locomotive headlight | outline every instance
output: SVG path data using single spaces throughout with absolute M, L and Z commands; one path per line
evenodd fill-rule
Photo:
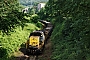
M 36 45 L 37 48 L 40 48 L 38 47 L 40 46 Z
M 28 46 L 31 47 L 31 45 Z

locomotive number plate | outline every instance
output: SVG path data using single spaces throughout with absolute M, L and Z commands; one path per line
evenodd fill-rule
M 30 39 L 30 45 L 34 46 L 39 45 L 39 36 L 31 36 Z

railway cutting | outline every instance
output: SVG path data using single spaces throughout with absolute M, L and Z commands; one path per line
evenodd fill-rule
M 42 59 L 43 58 L 43 55 L 45 58 L 46 56 L 44 56 L 45 53 L 44 52 L 45 52 L 45 50 L 47 51 L 48 49 L 46 50 L 46 47 L 48 47 L 47 44 L 49 44 L 48 42 L 50 42 L 50 39 L 49 39 L 53 30 L 53 25 L 51 23 L 43 20 L 39 21 L 44 25 L 44 28 L 42 30 L 37 30 L 30 33 L 29 38 L 25 44 L 25 47 L 23 49 L 20 49 L 21 52 L 22 52 L 23 56 L 18 57 L 18 60 L 40 60 L 40 57 Z M 48 52 L 47 54 L 52 52 Z M 49 60 L 50 58 L 48 59 Z M 49 46 L 50 47 L 50 46 Z M 44 60 L 44 59 L 43 60 Z

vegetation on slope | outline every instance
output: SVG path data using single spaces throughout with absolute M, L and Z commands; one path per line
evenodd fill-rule
M 14 52 L 18 51 L 19 47 L 22 45 L 22 43 L 25 43 L 27 40 L 29 36 L 30 32 L 34 31 L 34 30 L 39 30 L 41 26 L 41 23 L 40 22 L 38 22 L 38 20 L 36 20 L 37 19 L 37 15 L 33 15 L 32 17 L 29 18 L 29 17 L 27 18 L 27 17 L 24 17 L 30 21 L 28 23 L 25 23 L 25 25 L 23 26 L 23 29 L 22 26 L 15 27 L 16 28 L 8 33 L 8 35 L 7 34 L 3 34 L 3 32 L 1 32 L 1 34 L 0 34 L 0 60 L 9 60 L 13 58 L 13 54 Z M 36 18 L 35 17 L 36 17 Z M 34 20 L 35 19 L 35 20 Z M 12 57 L 11 57 L 12 56 Z
M 89 12 L 90 8 L 89 10 L 90 6 L 90 2 L 89 0 L 85 1 L 87 0 L 71 0 L 73 1 L 67 0 L 49 0 L 49 1 L 46 6 L 45 9 L 40 12 L 39 15 L 41 19 L 45 19 L 53 22 L 55 26 L 53 31 L 51 39 L 52 41 L 52 52 L 53 50 L 52 57 L 51 56 L 52 60 L 90 60 L 90 10 Z
M 27 20 L 23 17 L 28 15 L 27 14 L 23 14 L 21 11 L 20 13 L 21 9 L 18 2 L 16 1 L 18 0 L 1 0 L 0 3 L 0 14 L 1 12 L 0 17 L 0 30 L 5 33 L 7 33 L 13 29 L 14 28 L 18 26 L 23 26 L 24 24 L 25 23 L 29 21 Z
M 26 41 L 31 31 L 32 32 L 34 30 L 39 29 L 40 25 L 39 21 L 38 23 L 34 23 L 38 21 L 39 20 L 33 20 L 35 19 L 34 16 L 29 17 L 31 18 L 26 18 L 30 16 L 27 14 L 25 14 L 20 11 L 21 10 L 21 6 L 20 8 L 18 1 L 17 3 L 17 0 L 0 0 L 0 14 L 1 12 L 0 17 L 0 60 L 10 60 L 12 55 L 12 53 L 13 53 L 18 50 L 18 46 L 19 48 L 21 44 Z M 36 24 L 37 26 L 38 24 L 38 27 L 37 28 Z M 35 17 L 37 16 L 36 14 Z
M 30 23 L 25 23 L 28 25 L 24 26 L 23 31 L 21 27 L 17 27 L 13 32 L 9 33 L 9 35 L 4 35 L 4 37 L 1 33 L 0 36 L 0 57 L 1 59 L 0 60 L 4 60 L 5 58 L 5 60 L 11 56 L 12 54 L 13 53 L 18 50 L 18 49 L 22 43 L 26 42 L 30 33 L 31 32 L 36 29 L 38 29 L 35 25 Z

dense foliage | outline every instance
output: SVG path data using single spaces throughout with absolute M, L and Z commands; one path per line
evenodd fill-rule
M 52 45 L 53 51 L 52 60 L 90 60 L 90 10 L 89 12 L 90 8 L 90 1 L 88 0 L 49 0 L 49 1 L 46 6 L 45 9 L 40 12 L 39 15 L 42 19 L 48 19 L 48 20 L 53 22 L 55 26 L 54 29 L 54 30 L 51 38 L 52 42 L 53 47 Z
M 26 15 L 20 12 L 20 7 L 18 2 L 16 1 L 18 0 L 1 0 L 0 3 L 0 14 L 1 12 L 0 17 L 0 30 L 7 33 L 8 32 L 12 30 L 14 28 L 19 25 L 23 26 L 24 23 L 28 21 L 26 20 L 25 20 L 24 16 Z
M 0 0 L 0 14 L 1 12 L 0 17 L 0 60 L 11 60 L 12 58 L 11 57 L 15 51 L 17 51 L 20 46 L 24 41 L 25 43 L 30 33 L 31 32 L 36 29 L 40 29 L 33 23 L 31 22 L 35 22 L 30 20 L 33 20 L 31 19 L 36 17 L 32 16 L 34 17 L 29 17 L 29 15 L 21 12 L 21 6 L 20 8 L 19 4 L 17 0 Z M 38 24 L 37 22 L 38 26 L 40 23 Z
M 26 42 L 29 36 L 30 32 L 31 32 L 36 29 L 40 29 L 34 25 L 36 24 L 28 23 L 26 23 L 26 24 L 23 29 L 23 31 L 21 26 L 18 26 L 18 27 L 13 30 L 15 31 L 10 32 L 9 35 L 4 35 L 0 34 L 0 60 L 11 60 L 11 58 L 14 58 L 10 56 L 13 56 L 14 52 L 18 51 L 21 45 L 25 43 L 23 42 Z

